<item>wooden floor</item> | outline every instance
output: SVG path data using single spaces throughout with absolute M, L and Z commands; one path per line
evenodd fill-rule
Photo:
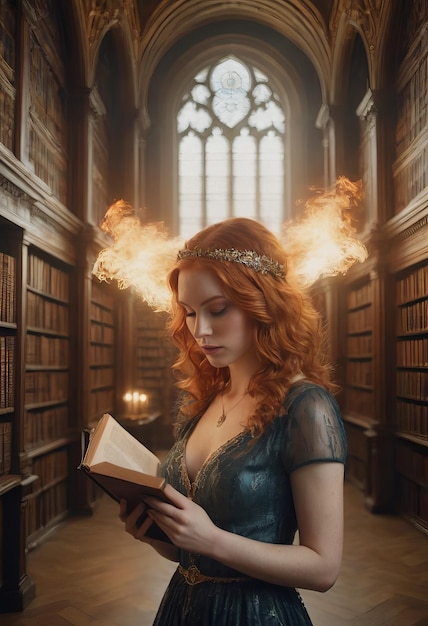
M 162 559 L 149 547 L 138 543 L 124 533 L 117 517 L 117 506 L 106 497 L 101 501 L 92 518 L 74 518 L 67 521 L 50 536 L 48 540 L 28 555 L 27 570 L 37 588 L 36 597 L 23 613 L 0 616 L 0 625 L 16 626 L 150 626 L 160 599 L 175 565 Z M 346 485 L 346 530 L 343 566 L 338 582 L 328 593 L 301 592 L 315 626 L 428 626 L 428 538 L 399 518 L 371 515 L 364 508 L 361 494 L 350 485 Z

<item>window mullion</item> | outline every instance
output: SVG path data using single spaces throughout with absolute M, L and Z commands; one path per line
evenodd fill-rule
M 202 223 L 204 227 L 207 226 L 207 194 L 206 165 L 207 157 L 206 159 L 207 141 L 207 137 L 205 137 L 203 142 L 202 159 L 202 173 L 201 171 L 202 179 L 202 186 L 201 190 L 202 202 Z
M 234 208 L 233 195 L 234 191 L 233 168 L 233 137 L 228 136 L 229 141 L 228 164 L 228 174 L 229 182 L 228 186 L 229 196 L 229 204 L 228 211 L 229 217 L 233 217 L 234 213 Z
M 261 205 L 260 182 L 260 138 L 257 134 L 256 139 L 256 212 L 257 220 L 261 220 Z

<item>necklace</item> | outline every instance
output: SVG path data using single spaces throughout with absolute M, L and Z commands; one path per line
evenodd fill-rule
M 247 394 L 247 392 L 245 392 L 233 406 L 229 408 L 227 412 L 225 412 L 224 405 L 224 394 L 221 395 L 222 409 L 222 413 L 218 419 L 216 424 L 217 428 L 221 426 L 225 421 L 227 416 L 244 398 Z

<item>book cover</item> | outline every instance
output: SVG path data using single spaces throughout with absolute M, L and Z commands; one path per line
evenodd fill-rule
M 78 467 L 106 493 L 117 502 L 123 499 L 127 501 L 127 509 L 129 513 L 147 496 L 153 496 L 167 501 L 164 491 L 166 480 L 158 474 L 161 461 L 147 448 L 124 428 L 110 414 L 104 414 L 95 427 L 91 432 L 84 430 L 82 434 L 82 460 Z M 170 543 L 169 537 L 153 522 L 145 536 Z M 139 527 L 147 517 L 144 513 L 138 521 Z

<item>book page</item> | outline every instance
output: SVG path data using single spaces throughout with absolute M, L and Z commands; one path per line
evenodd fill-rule
M 160 465 L 159 459 L 140 442 L 137 440 L 112 417 L 106 416 L 107 422 L 103 430 L 101 439 L 98 443 L 97 448 L 90 461 L 90 465 L 94 465 L 103 461 L 107 461 L 114 465 L 156 476 Z M 91 446 L 90 443 L 88 452 Z

